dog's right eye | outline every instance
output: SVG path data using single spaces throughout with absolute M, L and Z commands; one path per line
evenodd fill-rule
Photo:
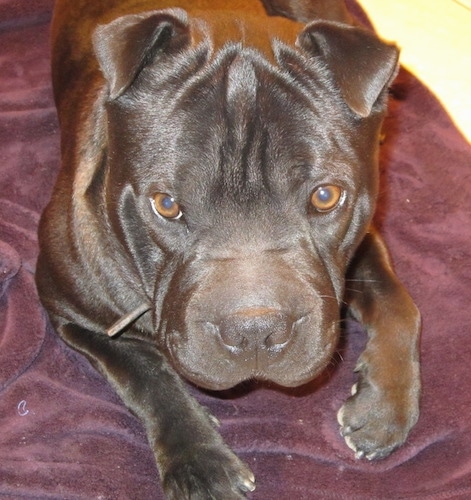
M 182 212 L 179 205 L 172 196 L 166 193 L 157 193 L 151 198 L 152 207 L 155 213 L 167 219 L 178 219 L 182 216 Z
M 312 206 L 319 212 L 328 212 L 332 210 L 337 206 L 343 202 L 344 196 L 344 191 L 339 186 L 333 185 L 323 185 L 318 187 L 312 192 L 310 201 Z

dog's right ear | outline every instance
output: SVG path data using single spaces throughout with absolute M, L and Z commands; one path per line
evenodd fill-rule
M 98 26 L 93 35 L 93 44 L 96 56 L 102 71 L 109 85 L 109 94 L 111 99 L 115 99 L 123 94 L 132 84 L 143 69 L 157 58 L 159 54 L 170 54 L 178 51 L 190 43 L 190 36 L 187 13 L 180 9 L 165 9 L 167 10 L 154 11 L 120 17 L 105 25 Z

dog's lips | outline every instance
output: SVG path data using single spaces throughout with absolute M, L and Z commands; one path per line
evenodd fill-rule
M 292 366 L 283 369 L 274 362 L 269 368 L 265 369 L 241 370 L 241 365 L 227 361 L 226 369 L 221 373 L 215 371 L 209 372 L 205 370 L 192 369 L 181 363 L 181 358 L 174 364 L 181 375 L 185 377 L 187 380 L 204 389 L 217 391 L 231 389 L 239 384 L 249 380 L 258 380 L 278 385 L 284 387 L 297 387 L 309 382 L 316 377 L 326 369 L 332 357 L 336 344 L 332 343 L 333 347 L 326 350 L 325 354 L 322 358 L 317 360 L 317 363 L 302 371 L 296 373 Z
M 305 384 L 320 374 L 328 365 L 337 346 L 338 334 L 338 321 L 333 321 L 330 328 L 305 332 L 290 339 L 282 345 L 253 349 L 247 349 L 225 345 L 214 337 L 203 342 L 194 342 L 194 335 L 190 339 L 174 331 L 167 337 L 167 352 L 174 366 L 180 374 L 193 383 L 208 390 L 224 390 L 229 389 L 247 380 L 255 379 L 265 381 L 286 387 L 295 387 Z M 312 315 L 307 315 L 303 322 L 308 327 Z

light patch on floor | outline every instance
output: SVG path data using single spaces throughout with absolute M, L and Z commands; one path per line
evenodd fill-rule
M 364 8 L 379 35 L 388 40 L 395 41 L 401 48 L 401 63 L 425 84 L 438 98 L 463 134 L 471 141 L 471 0 L 358 0 L 360 5 Z

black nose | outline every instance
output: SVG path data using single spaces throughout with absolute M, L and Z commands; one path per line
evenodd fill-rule
M 285 314 L 277 309 L 269 308 L 254 308 L 241 310 L 224 318 L 218 325 L 219 334 L 225 345 L 246 350 L 266 349 L 279 350 L 283 348 L 288 342 L 291 336 L 293 321 Z

